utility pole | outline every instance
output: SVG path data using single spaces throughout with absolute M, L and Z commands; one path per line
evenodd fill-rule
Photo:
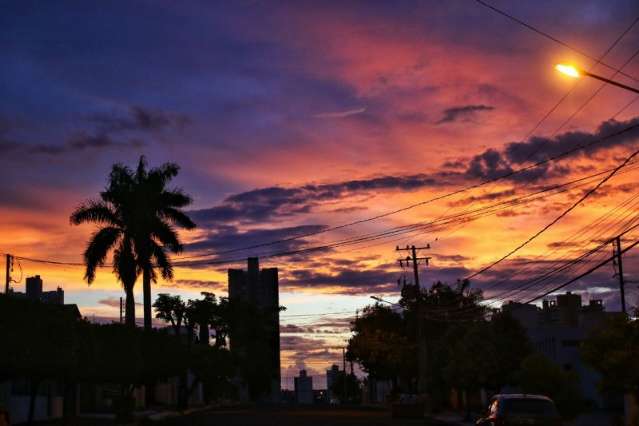
M 6 254 L 6 269 L 5 290 L 5 294 L 8 294 L 10 289 L 11 275 L 11 271 L 13 260 L 13 256 L 9 254 Z
M 618 276 L 619 280 L 620 291 L 622 312 L 625 314 L 627 313 L 625 295 L 625 282 L 623 272 L 622 254 L 621 241 L 621 236 L 617 236 L 614 241 L 613 245 L 616 258 L 616 263 L 618 267 L 618 271 L 616 271 L 616 275 Z
M 342 403 L 346 402 L 347 396 L 347 385 L 346 381 L 347 377 L 346 370 L 346 365 L 345 348 L 342 348 L 343 356 L 343 397 L 344 401 Z
M 120 323 L 123 323 L 123 299 L 124 298 L 120 297 Z
M 426 392 L 425 386 L 426 378 L 427 350 L 426 342 L 423 327 L 423 314 L 421 288 L 419 278 L 418 264 L 422 260 L 427 266 L 429 261 L 430 257 L 417 257 L 417 250 L 426 249 L 431 249 L 429 244 L 425 247 L 407 246 L 404 248 L 396 247 L 396 251 L 406 251 L 411 254 L 404 259 L 399 259 L 400 266 L 404 267 L 404 261 L 407 265 L 412 262 L 414 277 L 414 284 L 417 296 L 416 302 L 417 330 L 418 362 L 417 387 L 417 391 L 421 394 Z

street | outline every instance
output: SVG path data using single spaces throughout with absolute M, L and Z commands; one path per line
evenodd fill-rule
M 160 424 L 164 426 L 180 425 L 198 426 L 202 425 L 249 426 L 284 425 L 321 426 L 343 425 L 392 426 L 408 426 L 430 424 L 442 425 L 451 423 L 425 423 L 425 420 L 413 419 L 392 419 L 389 411 L 383 410 L 349 409 L 330 408 L 281 408 L 243 409 L 203 412 L 184 417 L 178 417 L 165 420 Z

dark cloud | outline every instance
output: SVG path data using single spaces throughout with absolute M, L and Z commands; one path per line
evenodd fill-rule
M 435 124 L 440 124 L 461 121 L 467 121 L 473 118 L 479 112 L 491 111 L 495 109 L 493 106 L 487 105 L 480 104 L 476 105 L 469 105 L 457 106 L 445 109 L 443 112 L 443 117 Z
M 332 213 L 353 213 L 353 212 L 366 210 L 369 208 L 365 206 L 351 206 L 349 207 L 344 207 L 331 210 Z
M 439 261 L 450 262 L 455 262 L 459 263 L 472 260 L 472 258 L 458 254 L 454 255 L 448 255 L 436 254 L 432 256 L 437 260 Z
M 170 113 L 158 110 L 154 110 L 137 106 L 131 106 L 125 115 L 120 114 L 115 112 L 110 114 L 100 113 L 94 114 L 89 117 L 89 121 L 97 125 L 100 130 L 107 133 L 126 131 L 141 131 L 145 132 L 161 130 L 169 128 L 182 129 L 191 121 L 186 115 Z
M 298 336 L 292 336 L 281 336 L 280 341 L 280 345 L 283 350 L 287 350 L 304 351 L 317 349 L 319 345 L 325 344 L 327 342 L 321 339 L 309 338 Z
M 156 111 L 135 106 L 130 108 L 126 116 L 120 116 L 116 114 L 95 114 L 89 117 L 89 121 L 98 127 L 94 131 L 82 130 L 76 132 L 61 143 L 41 143 L 19 142 L 9 139 L 8 135 L 12 128 L 7 120 L 0 119 L 0 151 L 7 152 L 23 152 L 29 154 L 38 154 L 54 156 L 90 150 L 100 150 L 120 148 L 139 148 L 146 145 L 145 141 L 138 138 L 115 138 L 117 133 L 125 131 L 133 131 L 146 132 L 163 130 L 169 128 L 182 129 L 189 121 L 188 117 L 182 115 Z
M 464 169 L 467 167 L 467 163 L 464 161 L 460 159 L 452 159 L 454 160 L 449 160 L 445 161 L 442 165 L 442 168 L 449 169 Z
M 609 120 L 604 122 L 592 133 L 580 131 L 567 132 L 550 138 L 535 136 L 524 142 L 510 142 L 503 150 L 489 149 L 473 157 L 468 164 L 466 173 L 469 177 L 488 180 L 504 177 L 526 164 L 539 162 L 575 150 L 568 156 L 577 157 L 591 157 L 595 154 L 617 146 L 626 146 L 636 141 L 639 136 L 639 124 L 639 116 L 626 121 Z M 547 163 L 534 168 L 512 175 L 509 179 L 516 182 L 533 182 L 569 175 L 573 170 L 570 165 L 563 163 Z M 583 166 L 577 166 L 578 171 L 583 170 Z M 582 146 L 587 148 L 577 149 Z
M 303 225 L 283 228 L 263 228 L 240 230 L 233 226 L 218 226 L 200 236 L 198 240 L 185 245 L 185 250 L 189 252 L 211 251 L 219 252 L 276 241 L 284 240 L 319 231 L 325 228 L 325 225 Z M 291 240 L 278 242 L 262 249 L 271 252 L 287 252 L 296 250 L 308 243 L 303 237 Z M 175 265 L 193 267 L 208 265 L 207 260 L 178 261 Z M 227 255 L 223 258 L 234 257 L 242 258 L 247 252 L 239 252 Z M 259 252 L 252 252 L 251 255 L 259 255 Z M 322 249 L 312 253 L 322 253 Z
M 396 271 L 388 270 L 382 267 L 362 270 L 346 269 L 334 270 L 326 273 L 317 271 L 310 269 L 301 269 L 288 271 L 288 278 L 282 280 L 281 285 L 286 288 L 300 288 L 337 287 L 341 293 L 347 294 L 370 293 L 397 290 L 397 281 L 398 275 Z
M 117 308 L 121 307 L 120 306 L 120 299 L 115 297 L 108 297 L 97 301 L 99 302 L 97 303 L 107 306 Z M 137 307 L 138 306 L 142 306 L 142 303 L 136 302 Z
M 508 209 L 497 213 L 496 216 L 499 217 L 514 217 L 526 215 L 531 214 L 527 211 L 517 211 L 512 209 Z
M 169 282 L 162 282 L 160 286 L 167 288 L 198 288 L 204 291 L 215 291 L 226 290 L 228 284 L 215 281 L 204 280 L 188 279 L 179 279 Z
M 570 242 L 564 241 L 556 241 L 547 244 L 547 247 L 551 249 L 560 249 L 569 248 L 569 249 L 582 247 L 584 242 L 580 241 L 574 241 Z
M 476 196 L 472 196 L 468 197 L 448 203 L 449 206 L 454 207 L 461 206 L 476 202 L 488 201 L 492 201 L 497 200 L 515 195 L 516 191 L 513 189 L 509 189 L 501 191 L 492 192 Z
M 302 213 L 308 213 L 323 202 L 343 199 L 360 194 L 369 192 L 402 190 L 407 191 L 415 190 L 427 187 L 437 187 L 445 184 L 443 176 L 420 174 L 403 176 L 387 176 L 325 184 L 311 184 L 295 187 L 267 187 L 244 192 L 227 197 L 221 205 L 210 208 L 192 211 L 192 215 L 197 222 L 202 225 L 214 225 L 218 223 L 238 222 L 243 223 L 257 223 L 276 218 L 286 217 Z
M 639 117 L 625 121 L 608 120 L 600 124 L 594 132 L 574 131 L 564 133 L 552 138 L 535 136 L 524 142 L 510 142 L 503 151 L 504 160 L 511 164 L 522 164 L 541 161 L 588 144 L 595 143 L 589 147 L 576 152 L 575 156 L 590 156 L 598 152 L 617 146 L 624 146 L 635 142 L 639 134 L 639 127 L 619 134 L 626 129 L 639 125 Z M 593 143 L 601 139 L 606 139 L 601 142 Z
M 122 141 L 116 140 L 107 134 L 92 134 L 83 131 L 75 134 L 70 137 L 62 144 L 43 144 L 21 143 L 13 141 L 4 141 L 0 140 L 0 151 L 7 152 L 22 152 L 28 154 L 41 154 L 50 156 L 54 156 L 89 150 L 100 150 L 118 148 L 140 148 L 146 144 L 138 139 L 130 139 Z
M 286 333 L 287 334 L 301 334 L 314 333 L 313 329 L 309 327 L 304 327 L 298 326 L 294 324 L 281 324 L 280 327 L 280 333 L 282 334 Z
M 348 260 L 343 266 L 336 263 L 325 263 L 324 268 L 328 267 L 328 272 L 319 272 L 315 269 L 310 268 L 287 270 L 287 274 L 279 281 L 283 288 L 291 289 L 300 288 L 330 288 L 331 291 L 343 294 L 375 294 L 384 293 L 393 294 L 400 290 L 397 280 L 403 275 L 396 264 L 382 264 L 372 268 L 362 265 L 356 260 L 349 263 Z M 471 272 L 462 266 L 447 267 L 432 265 L 426 271 L 422 279 L 425 284 L 440 281 L 448 283 L 454 283 Z M 460 263 L 467 258 L 461 256 L 457 257 L 453 256 L 448 258 L 444 257 L 443 261 L 454 261 Z M 407 282 L 412 277 L 411 273 L 407 273 Z
M 219 206 L 190 212 L 201 226 L 213 226 L 224 223 L 253 224 L 310 212 L 324 203 L 364 194 L 372 194 L 389 191 L 410 191 L 425 188 L 438 188 L 470 181 L 499 179 L 504 178 L 516 183 L 534 183 L 566 176 L 575 171 L 584 171 L 584 165 L 573 166 L 563 163 L 548 163 L 515 173 L 524 163 L 542 160 L 571 150 L 583 144 L 587 144 L 620 131 L 630 126 L 639 125 L 639 117 L 623 122 L 611 121 L 603 122 L 595 132 L 568 132 L 553 138 L 534 137 L 526 142 L 511 142 L 502 150 L 490 148 L 466 161 L 448 160 L 442 168 L 451 170 L 425 174 L 376 177 L 325 184 L 311 184 L 294 187 L 284 187 L 276 186 L 256 189 L 229 196 Z M 639 128 L 607 139 L 586 149 L 575 151 L 574 156 L 591 156 L 595 153 L 616 146 L 624 146 L 636 140 L 639 133 Z M 513 193 L 507 190 L 501 193 L 486 195 L 484 199 L 503 197 Z M 466 203 L 483 198 L 478 196 L 458 203 Z

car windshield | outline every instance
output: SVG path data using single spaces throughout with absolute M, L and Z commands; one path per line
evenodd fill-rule
M 541 399 L 523 398 L 513 398 L 504 400 L 502 404 L 504 414 L 509 415 L 524 415 L 547 416 L 555 416 L 557 413 L 554 404 L 550 401 Z

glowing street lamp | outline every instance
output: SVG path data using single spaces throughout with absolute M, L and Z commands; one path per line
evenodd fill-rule
M 571 65 L 561 64 L 557 64 L 556 66 L 555 64 L 555 69 L 562 73 L 574 78 L 579 78 L 581 75 L 578 69 L 575 67 Z
M 639 89 L 634 88 L 598 75 L 589 72 L 578 68 L 576 66 L 564 64 L 555 64 L 555 69 L 560 72 L 573 78 L 579 78 L 582 76 L 587 76 L 624 89 L 635 93 L 639 93 Z

